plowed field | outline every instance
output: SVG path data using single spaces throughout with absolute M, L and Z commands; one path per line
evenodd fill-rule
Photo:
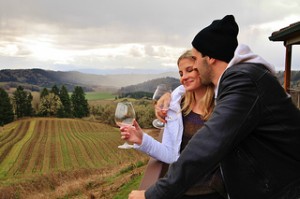
M 33 179 L 50 174 L 80 171 L 94 171 L 99 173 L 102 169 L 113 168 L 115 169 L 127 165 L 134 164 L 139 161 L 147 161 L 147 156 L 135 150 L 121 150 L 116 147 L 124 142 L 120 138 L 119 129 L 104 124 L 74 119 L 40 118 L 28 118 L 11 123 L 5 126 L 0 129 L 0 189 L 6 186 L 10 186 L 16 183 L 20 183 L 27 179 Z

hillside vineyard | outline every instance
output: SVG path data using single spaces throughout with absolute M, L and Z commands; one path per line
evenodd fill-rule
M 35 174 L 39 175 L 56 171 L 66 171 L 84 168 L 100 168 L 132 161 L 139 159 L 142 156 L 137 152 L 133 150 L 127 152 L 121 151 L 116 147 L 122 143 L 118 129 L 104 124 L 80 120 L 68 119 L 42 118 L 31 118 L 17 121 L 9 124 L 0 129 L 0 181 L 9 178 L 19 176 L 29 176 Z

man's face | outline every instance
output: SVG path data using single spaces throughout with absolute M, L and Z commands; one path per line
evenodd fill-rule
M 201 53 L 194 48 L 192 49 L 192 53 L 195 59 L 194 65 L 193 67 L 197 69 L 199 73 L 202 85 L 208 85 L 212 83 L 212 71 L 207 60 L 210 57 L 205 56 L 204 58 Z

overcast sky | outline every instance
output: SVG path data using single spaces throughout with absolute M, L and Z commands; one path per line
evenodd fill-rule
M 199 0 L 70 0 L 0 0 L 0 69 L 37 68 L 65 71 L 73 70 L 95 72 L 100 69 L 102 73 L 110 73 L 116 68 L 116 73 L 120 73 L 120 69 L 130 69 L 137 72 L 160 72 L 177 70 L 176 62 L 179 55 L 185 50 L 191 47 L 191 41 L 200 30 L 208 25 L 215 19 L 220 19 L 229 14 L 233 14 L 240 28 L 238 39 L 240 43 L 248 44 L 252 50 L 263 57 L 279 70 L 284 70 L 285 47 L 282 42 L 272 42 L 267 38 L 274 32 L 300 20 L 300 0 L 211 0 L 207 1 Z M 292 70 L 300 70 L 300 46 L 293 46 Z

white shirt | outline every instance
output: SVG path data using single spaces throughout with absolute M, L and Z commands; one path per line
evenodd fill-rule
M 139 150 L 147 154 L 156 159 L 169 164 L 175 162 L 178 158 L 180 154 L 180 147 L 182 139 L 183 129 L 183 125 L 181 109 L 180 105 L 181 99 L 185 91 L 184 86 L 179 86 L 172 92 L 170 106 L 168 110 L 166 119 L 167 123 L 165 125 L 162 140 L 162 142 L 159 142 L 152 137 L 145 133 L 144 132 L 142 143 L 141 145 L 134 144 L 134 148 Z

